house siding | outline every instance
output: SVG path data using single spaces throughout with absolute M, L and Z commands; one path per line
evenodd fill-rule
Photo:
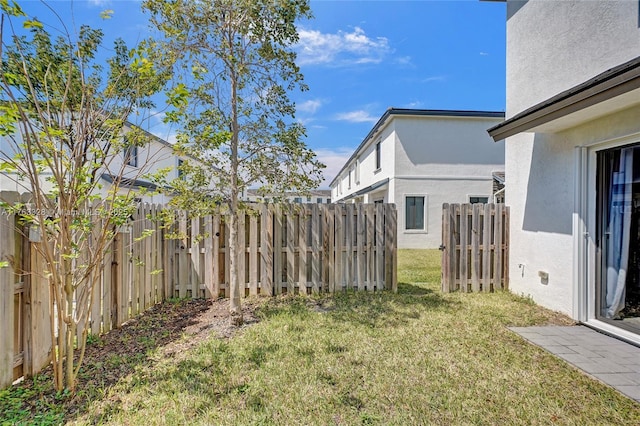
M 590 158 L 588 180 L 577 182 L 576 147 L 598 146 L 614 139 L 640 132 L 640 105 L 607 114 L 569 128 L 560 128 L 552 132 L 523 133 L 507 138 L 505 145 L 506 200 L 511 209 L 510 288 L 514 293 L 531 296 L 538 303 L 578 319 L 575 269 L 574 246 L 583 235 L 574 235 L 574 220 L 584 220 L 591 230 L 588 236 L 591 256 L 589 293 L 593 296 L 593 242 L 595 227 L 595 174 L 594 157 Z M 507 2 L 507 118 L 512 116 L 557 94 L 584 82 L 605 71 L 640 55 L 639 1 L 568 1 L 556 2 L 533 0 L 526 2 Z M 578 217 L 574 199 L 580 185 L 587 185 L 590 201 L 590 217 Z M 549 281 L 543 284 L 538 272 L 548 272 Z M 577 285 L 587 286 L 584 282 Z

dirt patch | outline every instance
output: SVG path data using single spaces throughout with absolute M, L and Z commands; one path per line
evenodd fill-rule
M 153 364 L 159 356 L 178 357 L 212 336 L 228 339 L 243 329 L 257 323 L 256 308 L 263 303 L 265 299 L 255 298 L 244 299 L 242 305 L 244 324 L 238 328 L 229 324 L 229 299 L 207 300 L 183 300 L 176 302 L 166 302 L 153 307 L 138 317 L 103 335 L 89 337 L 84 360 L 78 379 L 77 389 L 82 390 L 73 395 L 60 394 L 53 389 L 52 368 L 47 368 L 34 379 L 29 377 L 17 386 L 33 393 L 34 398 L 30 398 L 28 406 L 23 406 L 22 410 L 31 411 L 32 416 L 37 416 L 43 406 L 58 406 L 57 412 L 66 420 L 71 420 L 84 413 L 88 404 L 102 398 L 105 390 L 140 367 Z
M 258 299 L 244 299 L 242 305 L 244 322 L 242 326 L 237 327 L 230 324 L 229 313 L 229 299 L 219 299 L 215 301 L 208 301 L 208 306 L 206 310 L 200 311 L 182 331 L 181 335 L 187 335 L 190 337 L 182 339 L 175 340 L 166 345 L 162 349 L 163 353 L 168 356 L 172 356 L 178 353 L 182 353 L 212 336 L 226 339 L 230 338 L 239 331 L 252 325 L 258 322 L 255 311 L 257 307 L 265 301 Z

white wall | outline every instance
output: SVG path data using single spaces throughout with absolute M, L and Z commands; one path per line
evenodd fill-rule
M 379 136 L 373 137 L 358 156 L 360 160 L 360 180 L 357 184 L 353 173 L 351 189 L 348 185 L 348 167 L 343 172 L 338 181 L 342 186 L 341 196 L 335 183 L 333 189 L 334 201 L 338 201 L 359 190 L 382 180 L 389 179 L 389 183 L 362 197 L 363 202 L 382 200 L 386 203 L 395 203 L 398 214 L 398 247 L 403 248 L 437 248 L 441 243 L 442 203 L 467 203 L 471 196 L 492 196 L 492 172 L 504 170 L 504 144 L 493 142 L 485 130 L 501 122 L 502 118 L 411 115 L 390 115 Z M 407 196 L 424 196 L 426 201 L 425 230 L 407 230 L 405 222 L 406 215 L 405 202 Z M 381 140 L 381 170 L 375 170 L 375 144 Z
M 619 65 L 640 55 L 639 2 L 630 0 L 604 1 L 574 0 L 551 1 L 546 0 L 508 1 L 507 6 L 507 118 L 525 109 L 589 79 L 608 69 Z
M 572 225 L 574 211 L 575 171 L 575 147 L 640 131 L 640 108 L 636 107 L 556 133 L 521 133 L 506 140 L 506 200 L 511 209 L 510 288 L 514 293 L 529 295 L 539 304 L 574 316 L 573 273 L 574 262 L 573 253 L 574 239 Z M 640 55 L 639 1 L 548 1 L 532 0 L 528 2 L 508 2 L 507 45 L 507 118 L 525 109 Z M 539 270 L 549 273 L 548 283 L 543 284 L 538 274 Z M 588 191 L 594 192 L 595 188 L 589 186 Z
M 394 196 L 398 217 L 398 248 L 438 248 L 442 242 L 442 203 L 469 203 L 469 196 L 491 196 L 492 178 L 475 180 L 461 179 L 424 179 L 396 178 L 392 182 Z M 423 231 L 406 229 L 406 216 L 405 201 L 407 196 L 424 196 L 426 205 L 425 216 L 425 227 Z
M 348 167 L 343 170 L 332 186 L 332 199 L 334 202 L 382 180 L 393 177 L 395 172 L 395 141 L 393 120 L 388 119 L 381 131 L 375 135 L 367 143 L 361 150 L 357 157 L 359 179 L 355 179 L 355 173 L 352 173 L 351 185 L 349 188 L 348 173 L 351 168 L 355 169 L 356 157 L 352 160 Z M 380 170 L 376 169 L 376 144 L 381 141 L 381 165 Z

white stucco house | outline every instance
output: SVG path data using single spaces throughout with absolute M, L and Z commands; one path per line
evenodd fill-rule
M 488 131 L 495 141 L 504 140 L 506 152 L 506 199 L 510 209 L 510 289 L 515 293 L 529 295 L 539 304 L 567 314 L 581 322 L 635 343 L 640 342 L 640 1 L 531 1 L 507 1 L 507 43 L 506 120 Z
M 483 111 L 430 110 L 389 108 L 380 118 L 330 184 L 332 202 L 395 203 L 398 213 L 398 248 L 437 248 L 441 245 L 442 203 L 463 203 L 492 202 L 493 172 L 504 170 L 504 147 L 493 143 L 486 133 L 486 129 L 503 121 L 505 113 Z
M 137 194 L 135 198 L 142 202 L 165 204 L 170 200 L 171 195 L 158 189 L 148 176 L 162 169 L 168 170 L 166 177 L 167 183 L 179 177 L 179 171 L 178 167 L 184 159 L 176 155 L 170 143 L 148 132 L 141 130 L 148 141 L 144 146 L 127 148 L 124 152 L 117 152 L 108 160 L 106 166 L 97 174 L 98 184 L 98 192 L 105 197 L 114 183 L 114 180 L 119 181 L 119 193 L 125 193 L 131 191 Z M 27 181 L 14 174 L 0 173 L 0 191 L 15 191 L 21 193 L 29 192 L 30 187 Z M 13 158 L 15 144 L 10 143 L 6 140 L 0 139 L 0 161 L 4 158 Z M 131 129 L 131 124 L 125 123 L 122 133 L 124 138 Z M 46 180 L 46 173 L 44 173 L 42 184 L 44 188 L 52 186 Z

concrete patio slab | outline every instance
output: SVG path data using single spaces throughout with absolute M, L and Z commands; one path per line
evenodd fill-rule
M 640 402 L 640 348 L 609 336 L 603 334 L 584 326 L 537 326 L 535 327 L 510 327 L 510 329 L 532 343 L 563 359 L 598 380 L 616 389 L 626 396 Z

